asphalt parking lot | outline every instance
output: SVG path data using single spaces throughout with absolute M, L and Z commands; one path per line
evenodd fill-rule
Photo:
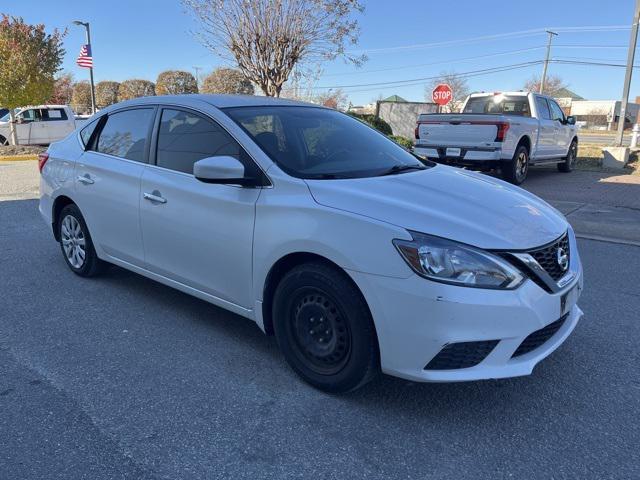
M 35 199 L 6 196 L 0 203 L 0 479 L 71 478 L 75 479 L 348 478 L 570 478 L 640 478 L 640 356 L 638 352 L 640 297 L 639 247 L 580 239 L 586 282 L 581 304 L 586 315 L 572 336 L 528 378 L 457 384 L 417 384 L 385 376 L 352 395 L 329 396 L 302 384 L 285 363 L 272 338 L 265 337 L 253 323 L 157 283 L 115 267 L 98 279 L 84 280 L 69 272 L 47 226 L 40 220 Z

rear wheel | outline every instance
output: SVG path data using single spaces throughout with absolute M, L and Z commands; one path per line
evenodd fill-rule
M 519 185 L 524 182 L 527 176 L 529 167 L 529 152 L 526 146 L 519 145 L 511 161 L 502 163 L 501 172 L 504 179 L 512 184 Z
M 85 277 L 95 276 L 103 271 L 106 264 L 97 257 L 87 226 L 79 209 L 75 204 L 70 204 L 63 208 L 58 218 L 57 225 L 61 248 L 64 258 L 69 268 L 78 275 Z
M 568 153 L 563 162 L 557 164 L 557 169 L 561 172 L 567 173 L 572 171 L 576 163 L 578 147 L 578 143 L 577 139 L 574 139 L 571 144 Z
M 321 263 L 308 263 L 296 267 L 286 274 L 276 289 L 273 306 L 274 327 L 276 339 L 289 365 L 306 381 L 315 387 L 328 392 L 337 393 L 355 390 L 375 377 L 379 370 L 379 359 L 377 339 L 369 310 L 360 292 L 346 276 L 335 268 Z
M 8 140 L 4 137 L 0 135 L 0 146 L 4 146 L 9 145 L 9 144 Z

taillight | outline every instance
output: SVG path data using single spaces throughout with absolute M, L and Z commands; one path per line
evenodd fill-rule
M 38 165 L 40 173 L 41 173 L 45 165 L 49 158 L 49 154 L 47 152 L 43 152 L 38 155 Z
M 419 135 L 419 125 L 420 124 L 416 125 L 414 132 L 415 139 L 419 139 L 420 138 Z
M 510 126 L 511 125 L 507 122 L 500 122 L 496 123 L 497 128 L 497 132 L 495 140 L 495 142 L 503 142 L 505 138 L 507 132 Z

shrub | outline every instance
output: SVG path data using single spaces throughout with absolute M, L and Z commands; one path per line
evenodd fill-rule
M 389 124 L 385 121 L 379 118 L 372 114 L 359 114 L 351 112 L 346 112 L 350 115 L 368 124 L 377 130 L 384 134 L 388 136 L 392 136 L 393 134 L 392 130 Z
M 401 136 L 394 135 L 390 135 L 389 138 L 405 148 L 409 149 L 413 148 L 413 142 L 411 139 Z

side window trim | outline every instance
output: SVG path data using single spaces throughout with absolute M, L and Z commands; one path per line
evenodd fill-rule
M 158 166 L 157 161 L 157 156 L 160 124 L 163 110 L 181 111 L 202 117 L 206 120 L 210 121 L 228 135 L 233 141 L 237 143 L 240 149 L 244 152 L 246 157 L 255 167 L 256 171 L 260 172 L 264 186 L 271 186 L 271 182 L 259 164 L 253 158 L 236 137 L 229 132 L 222 124 L 205 112 L 194 109 L 186 106 L 167 104 L 158 105 L 153 127 L 153 132 L 151 140 L 153 142 L 149 151 L 150 155 L 148 164 L 174 173 L 178 173 L 189 176 L 193 178 L 193 174 Z
M 108 155 L 109 157 L 127 161 L 136 161 L 106 153 L 97 151 L 97 146 L 99 139 L 101 133 L 108 120 L 109 116 L 128 111 L 142 109 L 153 110 L 152 114 L 154 121 L 150 122 L 150 125 L 147 131 L 145 140 L 147 143 L 147 148 L 145 148 L 143 161 L 135 163 L 149 164 L 150 157 L 149 154 L 150 152 L 149 147 L 155 123 L 154 123 L 159 109 L 157 104 L 152 104 L 150 105 L 136 105 L 111 111 L 103 115 L 98 121 L 100 122 L 96 127 L 91 136 L 85 151 L 89 150 L 102 155 Z

